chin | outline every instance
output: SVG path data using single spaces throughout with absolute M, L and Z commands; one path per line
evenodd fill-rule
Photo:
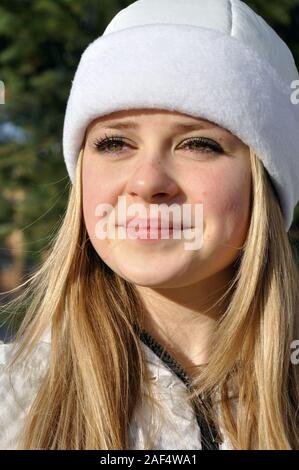
M 157 277 L 157 272 L 147 273 L 143 272 L 139 274 L 130 272 L 131 273 L 125 272 L 127 273 L 119 273 L 119 275 L 128 281 L 134 284 L 145 287 L 171 287 L 174 281 L 176 277 L 168 275 L 162 276 L 161 274 Z

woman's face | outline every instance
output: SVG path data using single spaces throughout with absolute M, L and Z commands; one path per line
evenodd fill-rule
M 227 271 L 235 260 L 246 237 L 249 223 L 251 194 L 251 173 L 249 149 L 243 142 L 226 130 L 209 121 L 166 110 L 139 109 L 111 113 L 93 121 L 87 129 L 82 168 L 83 200 L 83 209 L 86 228 L 95 250 L 107 265 L 122 277 L 137 285 L 156 287 L 180 287 L 189 285 Z M 181 238 L 175 239 L 171 236 L 152 242 L 131 238 L 128 234 L 121 239 L 115 230 L 116 237 L 99 239 L 96 228 L 107 213 L 100 214 L 95 209 L 102 204 L 109 204 L 114 210 L 114 223 L 117 229 L 120 204 L 119 196 L 125 197 L 126 208 L 137 203 L 149 216 L 152 205 L 178 205 L 183 215 L 183 207 L 191 207 L 191 226 L 197 225 L 199 220 L 194 207 L 202 205 L 203 212 L 202 233 L 202 243 L 199 249 L 186 249 L 186 239 L 181 232 Z M 96 147 L 96 143 L 106 137 L 117 136 L 119 140 Z M 134 121 L 135 126 L 117 127 L 128 123 Z M 178 125 L 193 125 L 192 129 Z M 123 216 L 125 220 L 129 218 L 127 211 Z M 136 212 L 135 216 L 144 217 Z

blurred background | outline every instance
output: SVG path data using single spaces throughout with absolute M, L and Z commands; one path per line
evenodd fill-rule
M 115 13 L 134 2 L 121 0 L 1 0 L 0 9 L 0 80 L 5 84 L 5 105 L 0 91 L 0 306 L 21 293 L 22 288 L 15 288 L 23 283 L 37 266 L 41 265 L 47 254 L 48 244 L 64 215 L 70 183 L 62 153 L 62 132 L 65 109 L 73 77 L 82 53 L 89 43 L 102 34 Z M 244 0 L 247 4 L 270 24 L 291 49 L 299 69 L 299 0 Z M 297 205 L 289 236 L 299 266 L 299 205 Z M 5 322 L 7 313 L 2 309 L 0 313 L 0 339 L 8 341 L 21 319 L 21 314 L 9 328 Z

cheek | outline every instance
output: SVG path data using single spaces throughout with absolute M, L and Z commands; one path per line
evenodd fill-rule
M 205 227 L 205 239 L 217 239 L 218 242 L 222 241 L 238 244 L 242 243 L 247 232 L 250 208 L 251 184 L 251 176 L 248 168 L 231 167 L 230 165 L 210 174 L 206 174 L 202 180 L 200 196 L 203 203 L 203 211 Z
M 82 165 L 82 182 L 83 204 L 83 212 L 86 228 L 90 238 L 94 242 L 98 244 L 102 240 L 97 239 L 95 235 L 96 224 L 100 221 L 100 217 L 96 215 L 96 209 L 99 204 L 109 204 L 114 206 L 114 196 L 115 192 L 111 186 L 111 180 L 113 180 L 106 175 L 104 178 L 102 172 L 86 158 Z M 103 217 L 107 217 L 105 213 Z
M 94 226 L 95 210 L 99 197 L 99 192 L 100 182 L 98 177 L 94 171 L 92 166 L 86 162 L 86 156 L 82 164 L 82 183 L 83 205 L 83 210 L 86 227 L 90 237 L 91 237 L 91 227 Z

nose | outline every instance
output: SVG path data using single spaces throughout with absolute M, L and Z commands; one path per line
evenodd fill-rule
M 179 187 L 174 179 L 164 167 L 161 162 L 160 158 L 154 161 L 151 159 L 145 159 L 130 176 L 127 185 L 126 190 L 128 195 L 134 198 L 139 198 L 151 202 L 165 201 L 175 197 L 179 191 Z

